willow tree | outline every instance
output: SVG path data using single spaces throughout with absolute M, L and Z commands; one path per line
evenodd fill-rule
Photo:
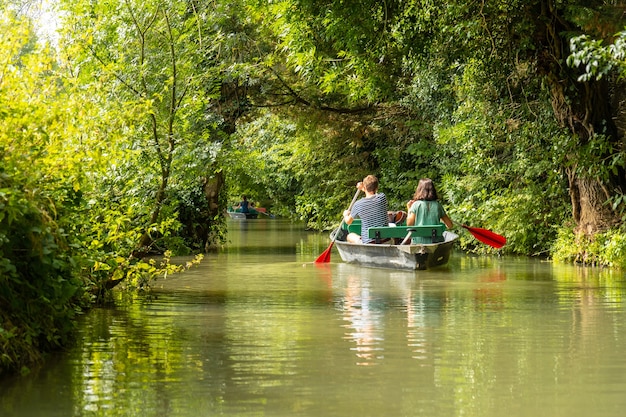
M 115 121 L 125 139 L 124 146 L 131 158 L 113 162 L 111 174 L 102 187 L 111 199 L 127 199 L 135 210 L 134 217 L 142 219 L 143 232 L 138 244 L 138 252 L 148 251 L 159 239 L 161 248 L 177 244 L 164 242 L 163 237 L 185 233 L 207 245 L 219 230 L 220 196 L 222 183 L 216 157 L 220 144 L 218 118 L 209 108 L 209 103 L 220 96 L 214 72 L 206 56 L 215 55 L 219 44 L 208 30 L 193 2 L 127 0 L 110 2 L 65 2 L 63 50 L 71 68 L 76 68 L 76 84 L 82 89 L 90 88 L 90 94 L 102 97 L 106 119 Z M 121 134 L 102 126 L 95 134 Z

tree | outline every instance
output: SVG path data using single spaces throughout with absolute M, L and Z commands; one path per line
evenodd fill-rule
M 601 34 L 614 33 L 623 23 L 623 19 L 619 17 L 624 5 L 601 2 L 572 2 L 559 7 L 558 3 L 546 1 L 540 3 L 543 26 L 537 25 L 544 37 L 540 38 L 543 47 L 538 56 L 540 74 L 544 73 L 550 89 L 554 114 L 559 123 L 570 131 L 574 139 L 572 146 L 562 163 L 568 178 L 573 217 L 579 232 L 589 236 L 615 225 L 619 220 L 609 203 L 617 193 L 621 193 L 625 185 L 623 152 L 620 135 L 614 122 L 618 111 L 612 98 L 614 88 L 618 85 L 615 79 L 586 80 L 579 78 L 580 69 L 567 66 L 566 61 L 571 52 L 569 40 L 574 34 L 587 33 Z
M 129 0 L 115 3 L 97 4 L 86 2 L 69 2 L 64 5 L 68 12 L 65 24 L 66 48 L 72 56 L 72 65 L 80 68 L 83 86 L 91 76 L 91 84 L 103 89 L 96 94 L 106 94 L 107 107 L 124 129 L 126 147 L 139 157 L 117 167 L 132 173 L 133 181 L 128 182 L 125 173 L 121 178 L 126 182 L 114 184 L 126 194 L 151 199 L 147 212 L 137 213 L 145 216 L 142 235 L 138 243 L 138 253 L 150 251 L 159 238 L 164 246 L 162 225 L 181 215 L 178 220 L 199 223 L 189 213 L 202 212 L 203 222 L 209 225 L 195 238 L 202 239 L 202 246 L 208 245 L 211 230 L 220 227 L 219 219 L 220 169 L 214 164 L 220 138 L 217 134 L 217 122 L 209 110 L 209 101 L 220 97 L 213 87 L 216 78 L 210 68 L 204 68 L 206 56 L 214 47 L 206 33 L 194 3 L 150 1 L 139 3 Z M 180 224 L 169 223 L 175 234 L 186 230 L 192 237 L 198 230 L 191 223 L 180 229 Z M 190 189 L 197 193 L 200 199 L 191 196 Z

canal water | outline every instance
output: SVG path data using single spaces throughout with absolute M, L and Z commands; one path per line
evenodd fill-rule
M 208 255 L 200 266 L 186 273 L 158 281 L 151 296 L 118 297 L 117 306 L 93 310 L 82 319 L 77 344 L 26 376 L 0 380 L 0 417 L 134 416 L 272 416 L 346 416 L 509 417 L 522 416 L 623 416 L 626 409 L 626 284 L 622 273 L 555 264 L 535 259 L 503 257 L 473 257 L 455 251 L 448 266 L 430 271 L 407 272 L 359 267 L 342 263 L 335 251 L 329 264 L 312 263 L 329 244 L 328 235 L 306 232 L 301 225 L 278 219 L 263 218 L 245 221 L 230 221 L 229 244 L 221 253 Z

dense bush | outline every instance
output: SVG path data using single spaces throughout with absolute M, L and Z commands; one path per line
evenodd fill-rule
M 55 217 L 56 207 L 36 190 L 26 188 L 3 172 L 0 176 L 0 348 L 0 372 L 10 369 L 19 369 L 42 359 L 42 353 L 64 346 L 72 336 L 75 315 L 89 302 L 84 291 L 84 284 L 76 274 L 75 261 L 63 229 L 58 226 Z
M 558 238 L 554 244 L 553 248 L 552 257 L 556 262 L 573 263 L 588 266 L 601 266 L 622 269 L 626 268 L 626 233 L 622 230 L 616 229 L 597 234 L 592 238 L 581 234 L 577 234 L 570 228 L 561 228 L 558 233 Z

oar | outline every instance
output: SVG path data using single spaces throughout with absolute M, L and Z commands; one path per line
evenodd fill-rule
M 414 229 L 407 229 L 407 234 L 400 244 L 400 245 L 404 245 L 408 243 L 411 238 L 412 233 L 416 230 Z
M 454 223 L 458 225 L 469 231 L 475 238 L 481 242 L 498 249 L 502 247 L 506 244 L 506 239 L 505 237 L 485 229 L 470 227 L 456 222 Z
M 331 250 L 334 244 L 336 237 L 338 233 L 335 233 L 332 238 L 330 243 L 328 247 L 315 261 L 315 263 L 326 263 L 330 262 Z M 351 210 L 361 190 L 357 190 L 348 209 Z M 342 213 L 342 220 L 339 227 L 340 228 L 342 227 L 344 222 Z
M 276 217 L 272 214 L 269 214 L 262 211 L 258 211 L 257 209 L 257 212 L 265 215 L 271 218 L 275 218 Z

